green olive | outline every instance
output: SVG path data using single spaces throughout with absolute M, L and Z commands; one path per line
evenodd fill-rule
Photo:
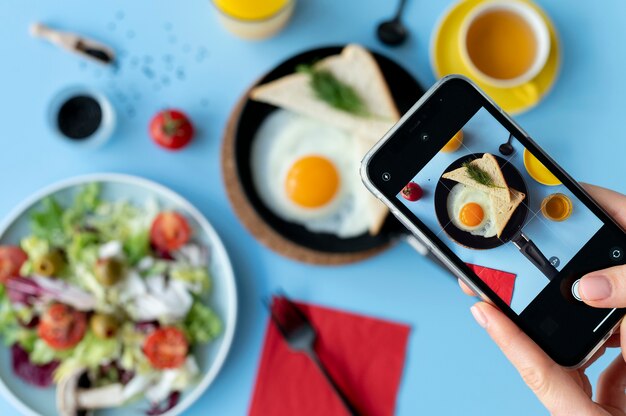
M 95 270 L 96 277 L 101 284 L 105 286 L 113 286 L 123 277 L 124 267 L 123 263 L 118 260 L 113 258 L 108 259 L 102 259 L 97 262 Z
M 92 330 L 97 337 L 102 339 L 106 339 L 115 336 L 118 329 L 118 322 L 113 316 L 99 313 L 95 313 L 91 318 L 90 322 L 90 326 Z
M 44 276 L 53 276 L 58 274 L 62 269 L 65 263 L 63 257 L 59 251 L 52 251 L 37 259 L 34 263 L 34 270 L 36 274 Z

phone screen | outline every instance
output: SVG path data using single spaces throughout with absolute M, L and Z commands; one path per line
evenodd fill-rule
M 392 204 L 394 212 L 414 225 L 484 293 L 559 363 L 566 366 L 576 366 L 586 358 L 618 322 L 625 311 L 591 308 L 580 300 L 578 286 L 580 278 L 588 272 L 624 263 L 625 233 L 556 165 L 521 131 L 474 89 L 457 81 L 451 86 L 444 86 L 397 129 L 377 152 L 368 165 L 368 177 L 378 178 L 375 185 Z
M 449 142 L 412 178 L 410 186 L 398 190 L 396 198 L 429 228 L 497 294 L 515 313 L 520 314 L 535 300 L 542 291 L 598 232 L 604 223 L 547 169 L 485 109 L 481 108 Z M 415 201 L 417 190 L 415 183 L 424 194 Z M 533 247 L 527 256 L 523 250 Z

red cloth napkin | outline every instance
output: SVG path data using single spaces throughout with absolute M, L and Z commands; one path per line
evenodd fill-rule
M 404 364 L 408 337 L 410 330 L 408 326 L 321 307 L 298 303 L 302 311 L 310 320 L 319 333 L 315 349 L 331 375 L 363 416 L 393 415 L 397 394 Z M 343 416 L 347 414 L 343 406 L 312 361 L 304 354 L 291 351 L 270 319 L 267 330 L 249 415 L 254 416 Z
M 465 263 L 510 307 L 515 283 L 516 275 L 511 273 L 489 268 L 468 263 Z

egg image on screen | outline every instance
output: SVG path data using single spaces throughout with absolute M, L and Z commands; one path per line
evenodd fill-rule
M 457 184 L 451 189 L 447 199 L 447 206 L 448 214 L 454 226 L 469 233 L 487 238 L 495 236 L 497 234 L 491 201 L 489 195 L 472 187 L 461 184 Z
M 371 222 L 371 215 L 368 209 L 369 194 L 361 182 L 359 175 L 360 158 L 355 146 L 355 138 L 340 130 L 303 116 L 284 110 L 276 110 L 268 117 L 258 131 L 252 146 L 251 163 L 252 175 L 255 187 L 263 203 L 276 215 L 285 220 L 299 224 L 314 232 L 334 234 L 342 238 L 354 237 L 367 232 Z

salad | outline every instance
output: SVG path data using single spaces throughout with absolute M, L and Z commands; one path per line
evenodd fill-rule
M 209 249 L 194 237 L 194 232 L 183 214 L 170 210 L 162 211 L 154 200 L 140 207 L 125 201 L 103 201 L 98 183 L 92 183 L 80 189 L 71 205 L 65 207 L 52 197 L 43 200 L 42 207 L 30 216 L 30 234 L 23 238 L 18 246 L 0 246 L 0 335 L 11 350 L 13 370 L 17 376 L 38 387 L 56 386 L 57 408 L 61 415 L 74 416 L 93 409 L 117 407 L 145 397 L 151 403 L 147 415 L 157 415 L 175 407 L 181 392 L 193 384 L 200 374 L 193 352 L 196 345 L 210 342 L 222 332 L 222 321 L 206 304 L 205 299 L 211 288 L 209 269 Z

